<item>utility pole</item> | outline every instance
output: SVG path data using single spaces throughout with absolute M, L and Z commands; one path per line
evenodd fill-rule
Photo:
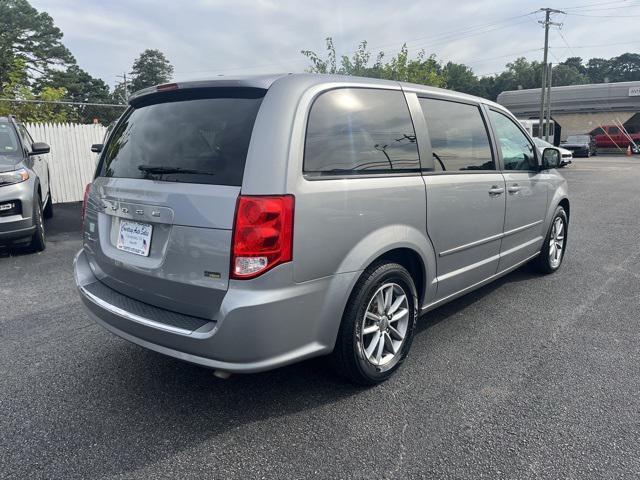
M 122 78 L 123 80 L 124 89 L 125 103 L 128 103 L 129 98 L 129 94 L 127 76 L 126 72 L 124 72 L 123 75 L 119 75 L 115 76 L 118 78 Z
M 538 137 L 542 139 L 543 135 L 543 131 L 545 99 L 545 91 L 547 76 L 548 47 L 549 31 L 549 26 L 552 25 L 560 27 L 562 23 L 551 22 L 551 13 L 564 14 L 565 12 L 556 9 L 548 8 L 542 8 L 538 11 L 545 11 L 545 20 L 537 22 L 544 26 L 545 30 L 544 55 L 543 60 L 543 66 L 541 88 L 541 92 L 540 111 L 538 129 Z
M 549 142 L 550 131 L 551 109 L 551 98 L 552 76 L 552 63 L 548 63 L 548 70 L 547 93 L 547 103 L 546 124 L 545 141 Z

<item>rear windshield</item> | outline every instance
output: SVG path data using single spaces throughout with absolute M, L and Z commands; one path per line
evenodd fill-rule
M 18 141 L 17 136 L 13 128 L 10 123 L 6 122 L 0 122 L 0 156 L 21 156 L 20 147 Z
M 265 91 L 256 89 L 210 89 L 206 90 L 166 92 L 146 99 L 142 97 L 123 117 L 110 137 L 101 161 L 99 176 L 121 178 L 133 178 L 172 182 L 195 183 L 241 186 L 248 147 L 257 113 Z

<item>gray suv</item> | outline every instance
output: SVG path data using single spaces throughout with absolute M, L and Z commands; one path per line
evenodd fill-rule
M 486 100 L 431 87 L 355 77 L 300 74 L 165 84 L 137 92 L 104 146 L 94 146 L 101 154 L 94 181 L 86 189 L 83 246 L 75 261 L 75 276 L 80 295 L 90 315 L 106 329 L 136 344 L 179 359 L 212 368 L 222 378 L 233 372 L 258 372 L 327 353 L 340 373 L 357 383 L 374 384 L 387 379 L 407 357 L 418 317 L 531 261 L 545 274 L 559 269 L 566 248 L 569 211 L 566 181 L 554 170 L 561 162 L 556 148 L 539 153 L 528 134 L 505 108 Z
M 13 117 L 0 117 L 0 245 L 28 245 L 35 251 L 45 250 L 45 235 L 43 218 L 53 217 L 53 206 L 51 194 L 49 168 L 44 154 L 49 153 L 50 147 L 46 143 L 34 142 L 26 128 Z

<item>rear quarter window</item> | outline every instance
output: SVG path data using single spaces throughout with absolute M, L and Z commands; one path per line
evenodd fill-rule
M 109 138 L 99 169 L 99 176 L 119 178 L 133 178 L 172 182 L 195 183 L 241 186 L 246 158 L 254 123 L 264 94 L 264 90 L 250 89 L 210 89 L 196 92 L 175 92 L 162 94 L 156 98 L 147 99 L 130 109 L 122 118 Z
M 306 174 L 317 175 L 339 175 L 419 172 L 420 164 L 415 133 L 406 101 L 402 92 L 394 90 L 355 88 L 341 88 L 322 93 L 313 103 L 309 116 L 305 144 L 304 165 L 303 169 Z

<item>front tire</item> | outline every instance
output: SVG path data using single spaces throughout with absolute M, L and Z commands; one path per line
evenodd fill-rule
M 558 270 L 562 263 L 566 249 L 568 228 L 568 218 L 563 206 L 558 206 L 555 213 L 539 255 L 534 261 L 534 265 L 537 271 L 544 274 L 549 274 Z
M 397 263 L 381 261 L 366 269 L 354 287 L 343 316 L 335 347 L 332 356 L 332 362 L 337 372 L 356 384 L 365 385 L 374 385 L 385 381 L 401 366 L 409 351 L 413 338 L 417 317 L 418 300 L 414 282 L 408 271 Z
M 40 252 L 45 250 L 46 246 L 46 240 L 45 236 L 43 214 L 41 202 L 38 196 L 34 201 L 34 209 L 33 216 L 36 229 L 32 237 L 30 244 L 30 248 L 35 252 Z

